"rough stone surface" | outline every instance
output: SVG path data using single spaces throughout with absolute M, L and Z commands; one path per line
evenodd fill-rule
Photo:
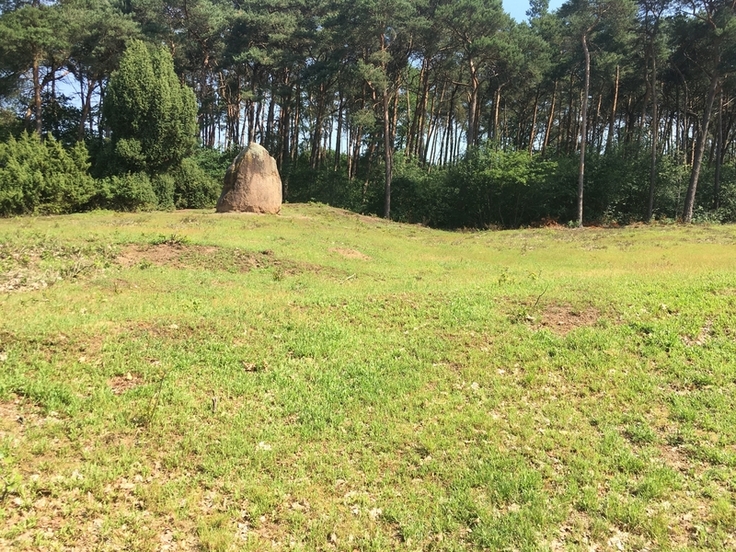
M 281 208 L 282 200 L 282 185 L 275 159 L 271 157 L 266 149 L 256 143 L 252 143 L 238 155 L 226 172 L 223 190 L 216 207 L 216 212 L 245 212 L 278 214 Z

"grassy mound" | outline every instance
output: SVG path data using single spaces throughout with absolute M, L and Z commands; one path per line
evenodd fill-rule
M 364 217 L 318 205 L 286 205 L 281 216 L 219 215 L 201 211 L 141 214 L 97 213 L 59 217 L 0 220 L 0 547 L 17 549 L 148 550 L 509 550 L 728 549 L 736 546 L 736 227 L 652 227 L 571 230 L 554 228 L 497 232 L 449 233 Z

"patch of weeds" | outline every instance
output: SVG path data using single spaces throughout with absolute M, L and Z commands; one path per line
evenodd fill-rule
M 169 235 L 160 234 L 149 241 L 150 245 L 166 245 L 174 247 L 179 247 L 187 245 L 191 243 L 191 239 L 188 237 L 177 233 L 173 233 Z
M 55 410 L 66 411 L 73 410 L 77 403 L 77 397 L 66 385 L 45 379 L 26 380 L 23 381 L 19 381 L 11 385 L 9 390 L 19 396 L 24 397 L 36 404 L 47 412 Z
M 231 525 L 229 517 L 226 513 L 218 513 L 200 520 L 197 527 L 197 535 L 199 538 L 201 549 L 208 552 L 226 552 L 230 550 L 234 540 L 234 531 Z
M 645 503 L 643 500 L 623 496 L 610 493 L 603 507 L 603 515 L 612 523 L 629 531 L 637 532 L 641 532 L 645 530 L 648 518 Z
M 255 252 L 237 248 L 233 249 L 213 246 L 204 246 L 188 244 L 183 241 L 170 241 L 164 236 L 165 240 L 149 246 L 132 245 L 124 248 L 116 260 L 118 264 L 126 268 L 136 266 L 145 269 L 155 266 L 165 266 L 183 270 L 192 269 L 204 269 L 214 271 L 226 271 L 232 273 L 242 273 L 261 268 L 273 268 L 274 280 L 279 280 L 287 276 L 309 271 L 314 272 L 321 271 L 321 268 L 313 265 L 275 258 L 270 250 Z
M 72 279 L 89 274 L 96 268 L 96 262 L 83 258 L 77 258 L 67 265 L 61 268 L 59 274 L 62 279 Z
M 25 242 L 0 242 L 0 292 L 20 292 L 44 289 L 59 281 L 76 279 L 98 273 L 109 267 L 116 255 L 117 248 L 111 245 L 89 241 L 81 245 L 66 244 L 53 239 L 49 239 L 44 237 Z
M 159 378 L 151 395 L 147 403 L 145 410 L 139 412 L 132 420 L 135 425 L 146 427 L 150 427 L 154 420 L 159 409 L 159 405 L 162 398 L 165 382 L 170 372 L 164 372 Z
M 196 227 L 204 225 L 213 226 L 216 222 L 212 217 L 208 217 L 205 215 L 197 215 L 191 214 L 183 217 L 179 220 L 178 224 Z M 171 226 L 176 226 L 176 224 L 172 224 Z
M 610 431 L 605 434 L 601 443 L 601 452 L 611 466 L 618 471 L 625 474 L 639 474 L 645 469 L 646 463 L 629 448 L 624 440 L 616 432 Z
M 646 500 L 661 499 L 667 496 L 674 491 L 680 489 L 680 484 L 676 472 L 667 467 L 661 467 L 650 470 L 636 485 L 634 489 L 634 494 Z
M 709 518 L 712 523 L 718 527 L 732 530 L 736 525 L 736 508 L 732 502 L 725 497 L 718 497 L 711 505 Z
M 630 442 L 637 445 L 650 444 L 656 442 L 657 438 L 656 432 L 644 422 L 634 422 L 629 424 L 625 427 L 624 434 Z

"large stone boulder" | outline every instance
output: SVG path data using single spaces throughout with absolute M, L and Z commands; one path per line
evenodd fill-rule
M 280 212 L 282 201 L 282 185 L 275 159 L 271 157 L 266 149 L 256 143 L 252 143 L 237 156 L 226 172 L 222 193 L 216 205 L 216 212 L 229 212 L 233 211 L 276 214 Z

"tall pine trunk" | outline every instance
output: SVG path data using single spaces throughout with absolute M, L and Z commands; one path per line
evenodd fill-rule
M 708 131 L 714 101 L 720 80 L 718 76 L 715 72 L 712 77 L 701 123 L 693 154 L 693 160 L 691 174 L 685 201 L 683 212 L 683 222 L 688 223 L 692 223 L 693 212 L 697 188 Z
M 34 106 L 35 128 L 36 133 L 40 136 L 42 135 L 42 112 L 41 93 L 40 70 L 39 56 L 34 55 L 32 67 L 32 75 L 34 94 Z
M 393 152 L 391 136 L 390 121 L 391 123 L 389 107 L 390 100 L 387 88 L 383 94 L 383 123 L 384 145 L 385 176 L 384 205 L 384 218 L 390 219 L 391 207 L 391 194 L 392 172 Z
M 646 221 L 649 222 L 653 215 L 657 170 L 656 172 L 657 164 L 658 132 L 659 122 L 658 105 L 656 62 L 656 54 L 652 52 L 651 96 L 652 100 L 651 147 L 650 172 L 649 193 Z
M 611 148 L 614 134 L 614 128 L 617 108 L 619 91 L 620 73 L 620 68 L 617 64 L 616 69 L 614 85 L 614 92 L 611 111 L 610 115 L 608 133 L 606 143 L 606 152 L 609 153 Z
M 723 129 L 723 109 L 724 105 L 723 98 L 723 92 L 721 88 L 719 95 L 718 106 L 716 137 L 715 168 L 713 197 L 713 205 L 714 209 L 719 209 L 720 205 L 720 196 L 721 174 L 724 148 L 723 147 L 723 140 L 724 136 Z
M 587 32 L 582 37 L 582 43 L 585 60 L 585 78 L 583 96 L 581 104 L 580 155 L 579 171 L 578 176 L 577 211 L 577 223 L 578 227 L 582 227 L 583 223 L 583 201 L 584 183 L 585 161 L 585 154 L 587 139 L 587 113 L 588 99 L 590 84 L 590 55 L 587 40 Z
M 555 107 L 556 95 L 558 82 L 559 81 L 555 80 L 554 84 L 551 104 L 549 114 L 545 131 L 544 141 L 542 147 L 542 155 L 545 155 L 548 144 L 552 126 L 554 119 Z

